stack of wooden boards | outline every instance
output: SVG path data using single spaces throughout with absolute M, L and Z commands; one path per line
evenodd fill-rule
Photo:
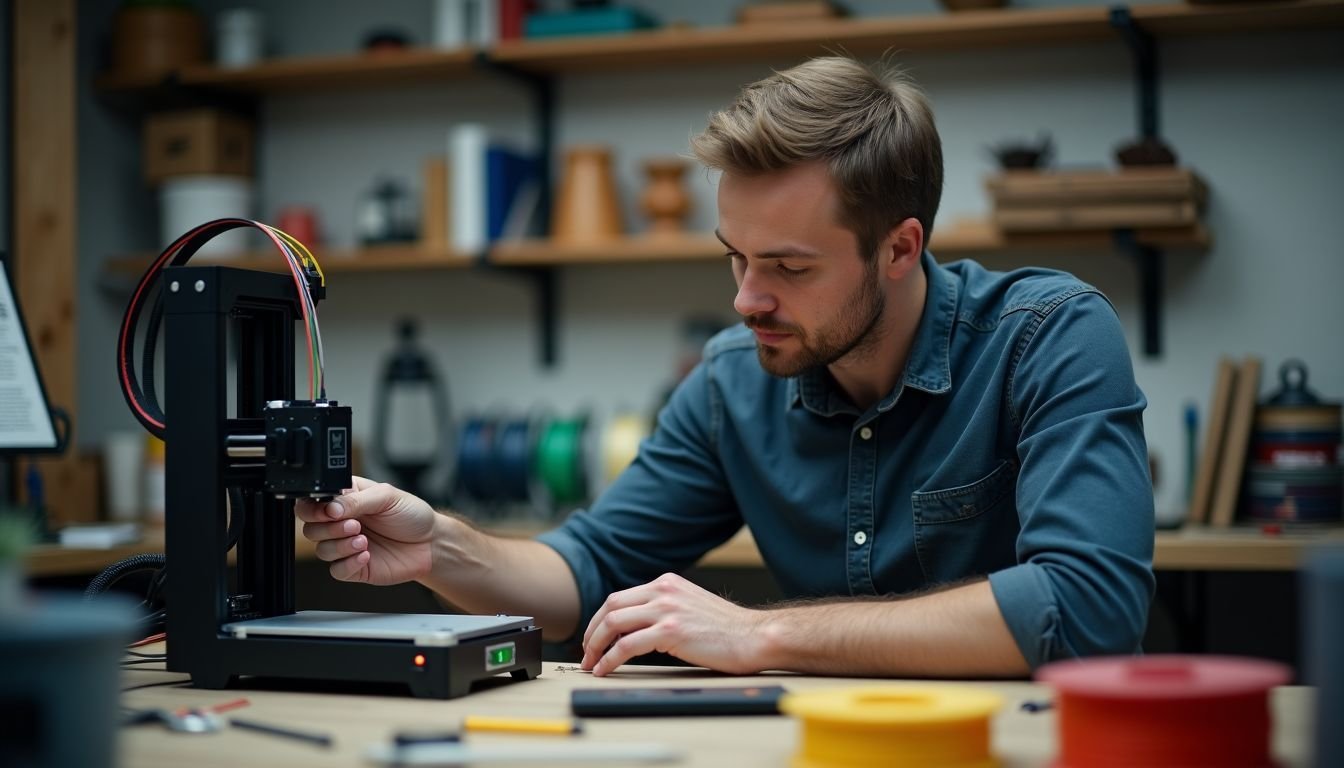
M 992 200 L 994 222 L 1003 232 L 1030 232 L 1129 228 L 1188 227 L 1198 223 L 1207 197 L 1207 186 L 1192 170 L 1175 167 L 1142 167 L 1113 170 L 1010 170 L 988 178 L 986 184 Z
M 1337 524 L 1344 519 L 1344 449 L 1341 445 L 1341 404 L 1315 400 L 1285 398 L 1283 393 L 1290 388 L 1290 372 L 1295 369 L 1301 372 L 1299 392 L 1305 392 L 1305 365 L 1289 360 L 1279 374 L 1284 387 L 1266 402 L 1257 404 L 1261 367 L 1260 359 L 1250 356 L 1239 362 L 1224 357 L 1219 362 L 1202 455 L 1197 465 L 1189 518 L 1191 523 L 1225 527 L 1237 520 L 1258 523 L 1311 524 Z

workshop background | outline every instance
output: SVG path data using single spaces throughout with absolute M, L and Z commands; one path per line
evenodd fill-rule
M 599 188 L 578 207 L 617 219 L 619 238 L 593 247 L 581 230 L 571 251 L 541 243 L 512 262 L 470 266 L 481 251 L 452 251 L 464 232 L 459 187 L 463 153 L 507 146 L 506 158 L 533 158 L 542 150 L 537 83 L 466 58 L 443 77 L 406 67 L 406 77 L 377 75 L 390 59 L 449 44 L 471 47 L 479 30 L 444 24 L 446 1 L 198 0 L 187 4 L 201 24 L 205 57 L 235 56 L 220 78 L 163 82 L 126 67 L 154 67 L 129 55 L 118 18 L 129 7 L 173 4 L 80 0 L 75 3 L 75 132 L 65 162 L 73 163 L 75 194 L 68 214 L 75 240 L 67 304 L 53 313 L 41 296 L 23 296 L 24 305 L 72 345 L 75 363 L 69 382 L 48 383 L 55 402 L 75 413 L 80 498 L 72 502 L 49 477 L 47 494 L 57 521 L 102 520 L 110 515 L 103 451 L 137 430 L 113 374 L 116 332 L 139 266 L 165 245 L 165 218 L 225 198 L 260 220 L 316 233 L 309 243 L 327 271 L 329 296 L 319 305 L 329 395 L 352 407 L 363 472 L 383 480 L 394 475 L 369 449 L 382 400 L 406 409 L 387 435 L 407 455 L 441 446 L 425 381 L 383 382 L 404 319 L 416 323 L 415 352 L 442 375 L 453 448 L 421 478 L 427 494 L 491 521 L 521 517 L 544 524 L 601 489 L 632 430 L 646 424 L 713 328 L 736 322 L 728 260 L 704 245 L 716 221 L 713 177 L 690 164 L 672 186 L 685 200 L 651 204 L 648 161 L 688 155 L 688 139 L 743 86 L 806 57 L 766 46 L 735 54 L 710 47 L 669 55 L 595 56 L 545 75 L 553 100 L 550 186 L 556 211 L 567 193 L 583 195 L 580 149 L 596 164 Z M 1327 401 L 1344 400 L 1344 186 L 1344 35 L 1335 23 L 1241 26 L 1155 36 L 1158 135 L 1201 186 L 1156 248 L 1130 250 L 1106 228 L 1088 239 L 1061 222 L 1032 243 L 1064 231 L 1063 245 L 1002 248 L 984 234 L 998 211 L 986 180 L 1003 172 L 994 149 L 1047 147 L 1046 170 L 1117 169 L 1116 150 L 1138 139 L 1141 89 L 1133 52 L 1121 34 L 981 45 L 972 36 L 941 48 L 855 42 L 859 58 L 898 61 L 931 96 L 946 158 L 946 186 L 930 250 L 943 262 L 969 256 L 996 270 L 1032 265 L 1065 269 L 1104 291 L 1119 312 L 1149 406 L 1145 416 L 1160 524 L 1178 526 L 1186 517 L 1221 360 L 1259 359 L 1258 401 L 1277 390 L 1280 364 L 1303 360 L 1311 389 Z M 556 422 L 579 425 L 585 487 L 543 510 L 515 492 L 476 487 L 460 476 L 457 450 L 510 423 L 536 431 Z M 1232 574 L 1208 586 L 1212 647 L 1292 657 L 1293 574 Z M 208 110 L 194 137 L 241 129 L 250 157 L 238 170 L 222 143 L 205 162 L 233 172 L 209 174 L 204 192 L 189 183 L 199 172 L 149 171 L 149 124 L 183 108 Z M 608 22 L 619 25 L 732 26 L 748 3 L 697 0 L 672 4 L 626 0 L 606 9 Z M 842 5 L 858 21 L 953 14 L 940 3 L 849 0 Z M 13 250 L 25 190 L 6 184 L 0 212 L 0 249 Z M 227 77 L 287 57 L 331 57 L 334 65 L 267 77 Z M 527 216 L 541 194 L 522 180 L 523 214 L 496 211 L 510 235 L 529 231 Z M 1092 0 L 1012 0 L 1007 10 L 1102 7 Z M 25 116 L 14 111 L 16 83 L 6 76 L 0 106 L 7 127 Z M 5 65 L 13 76 L 14 18 L 0 15 Z M 656 214 L 681 232 L 650 248 L 647 235 Z M 735 577 L 766 593 L 757 573 L 745 568 Z M 0 165 L 11 170 L 17 161 L 5 140 Z M 551 1 L 534 7 L 562 15 L 570 5 Z M 562 34 L 561 22 L 536 34 Z M 137 466 L 154 465 L 152 447 Z

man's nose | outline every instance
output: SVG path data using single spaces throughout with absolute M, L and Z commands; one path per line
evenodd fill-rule
M 758 273 L 749 266 L 744 270 L 733 305 L 735 310 L 745 317 L 753 315 L 773 312 L 777 307 L 777 303 L 771 292 L 763 285 Z

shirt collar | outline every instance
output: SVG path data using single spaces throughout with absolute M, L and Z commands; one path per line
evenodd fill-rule
M 945 393 L 951 389 L 950 355 L 951 337 L 959 295 L 958 286 L 926 250 L 920 259 L 928 281 L 927 295 L 919 326 L 905 369 L 901 384 L 877 405 L 878 412 L 884 412 L 894 405 L 903 387 L 907 386 L 935 394 Z M 826 417 L 847 412 L 857 415 L 857 411 L 834 386 L 827 372 L 823 368 L 811 370 L 789 380 L 789 395 L 786 401 L 791 409 L 799 404 L 818 415 Z

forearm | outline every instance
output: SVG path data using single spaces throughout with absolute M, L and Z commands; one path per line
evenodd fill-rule
M 435 521 L 430 574 L 419 581 L 465 611 L 480 614 L 504 613 L 534 617 L 546 640 L 560 640 L 574 634 L 579 618 L 579 594 L 571 571 L 562 558 L 548 546 L 532 540 L 494 537 L 474 529 L 463 521 L 440 513 Z
M 906 599 L 823 603 L 764 610 L 757 634 L 762 669 L 780 669 L 813 674 L 865 676 L 1008 677 L 1028 675 L 1029 668 L 1010 633 L 987 581 Z

